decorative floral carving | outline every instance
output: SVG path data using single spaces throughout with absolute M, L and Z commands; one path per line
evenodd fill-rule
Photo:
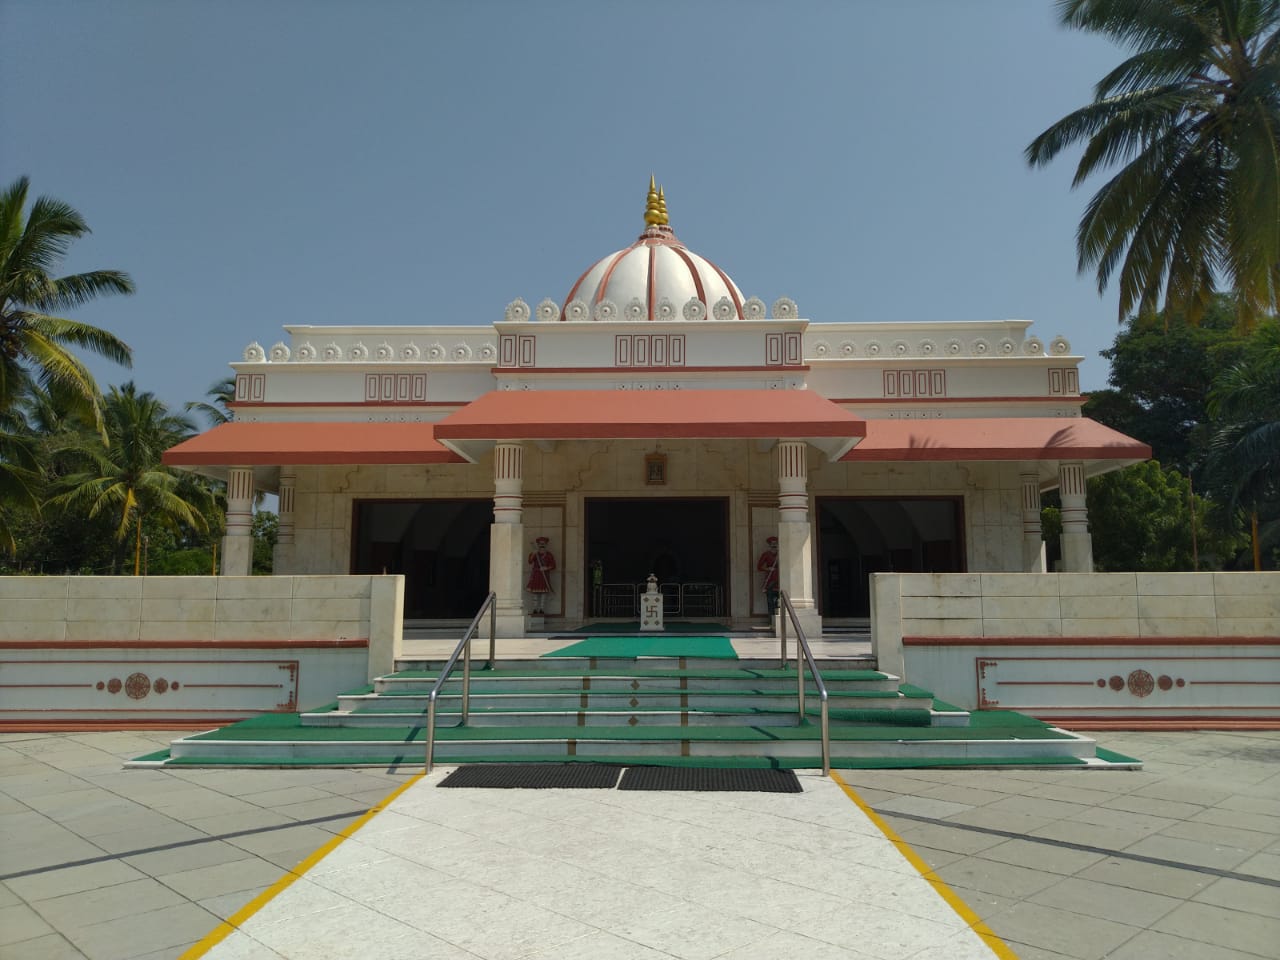
M 1128 674 L 1127 685 L 1132 694 L 1140 698 L 1148 696 L 1154 690 L 1155 684 L 1154 678 L 1147 670 L 1137 669 Z
M 286 362 L 290 359 L 291 353 L 290 349 L 284 342 L 278 342 L 270 349 L 270 358 L 271 362 Z
M 490 360 L 496 357 L 496 347 L 491 343 L 486 342 L 479 348 L 478 357 L 483 360 Z
M 565 320 L 573 322 L 585 321 L 590 317 L 590 312 L 586 303 L 580 299 L 574 299 L 565 305 L 564 314 Z
M 712 315 L 716 320 L 723 321 L 731 320 L 737 318 L 737 309 L 733 302 L 726 296 L 722 296 L 712 307 Z
M 655 319 L 665 321 L 675 320 L 677 317 L 677 311 L 675 306 L 669 298 L 662 298 L 655 309 Z
M 596 304 L 593 313 L 594 319 L 603 322 L 610 322 L 618 319 L 618 310 L 615 303 L 608 299 L 603 299 Z
M 983 338 L 977 338 L 971 342 L 970 350 L 973 355 L 978 356 L 984 356 L 989 354 L 991 350 L 989 342 Z
M 633 321 L 639 321 L 645 319 L 647 313 L 645 302 L 634 296 L 626 305 L 623 311 L 623 315 L 626 320 Z
M 415 361 L 421 358 L 421 350 L 415 343 L 411 342 L 400 348 L 400 358 L 405 361 Z
M 118 678 L 111 678 L 107 684 L 107 692 L 113 695 L 119 693 L 123 686 L 122 681 Z
M 255 341 L 247 345 L 243 352 L 243 360 L 247 362 L 264 362 L 266 358 L 264 350 L 260 344 Z
M 127 677 L 124 683 L 124 689 L 127 696 L 132 699 L 141 700 L 147 696 L 151 688 L 151 683 L 146 673 L 136 672 Z
M 362 342 L 358 341 L 351 347 L 350 354 L 351 361 L 363 361 L 368 359 L 369 355 L 369 350 Z
M 854 356 L 856 353 L 856 346 L 854 342 L 846 340 L 840 344 L 840 351 L 845 356 Z
M 766 304 L 758 297 L 754 296 L 747 299 L 743 304 L 742 310 L 744 318 L 753 320 L 764 319 L 766 315 Z
M 451 356 L 453 360 L 463 362 L 471 359 L 473 352 L 471 347 L 465 343 L 459 343 L 454 346 Z
M 376 349 L 375 354 L 377 361 L 389 361 L 393 359 L 395 355 L 394 348 L 384 340 Z
M 685 320 L 690 321 L 700 321 L 705 319 L 707 314 L 706 305 L 696 297 L 692 297 L 683 305 L 682 312 Z
M 919 352 L 921 356 L 929 357 L 937 353 L 937 345 L 932 339 L 923 339 L 919 345 Z
M 772 308 L 772 316 L 777 319 L 794 319 L 798 317 L 798 309 L 795 301 L 787 297 L 781 297 L 774 301 Z
M 869 357 L 878 357 L 882 352 L 882 346 L 879 341 L 871 340 L 866 345 L 866 352 Z
M 525 322 L 529 320 L 530 316 L 530 309 L 527 303 L 521 298 L 517 298 L 506 306 L 504 313 L 504 319 L 509 322 Z
M 558 304 L 549 298 L 545 298 L 537 306 L 535 315 L 537 320 L 543 322 L 550 322 L 558 320 L 560 316 L 560 309 Z
M 1011 355 L 1016 352 L 1017 346 L 1014 340 L 1008 337 L 1000 339 L 998 345 L 998 349 L 1001 354 L 1006 355 Z
M 316 360 L 317 352 L 314 346 L 309 342 L 304 342 L 298 347 L 297 354 L 297 359 L 301 362 L 310 362 Z
M 813 345 L 814 353 L 820 357 L 826 357 L 830 352 L 830 346 L 826 341 L 820 340 Z
M 1065 355 L 1069 353 L 1071 348 L 1068 340 L 1060 335 L 1053 338 L 1050 343 L 1049 350 L 1054 355 Z
M 324 347 L 322 355 L 324 360 L 327 362 L 339 361 L 343 359 L 343 352 L 341 347 L 335 342 L 332 341 Z
M 898 356 L 907 356 L 910 352 L 909 345 L 903 340 L 897 340 L 891 345 L 891 349 L 894 354 Z
M 446 354 L 445 349 L 442 344 L 436 342 L 429 346 L 427 350 L 427 358 L 432 361 L 440 361 L 444 359 Z
M 963 349 L 963 344 L 958 338 L 950 338 L 945 345 L 945 350 L 949 355 L 956 356 L 962 353 Z
M 1026 354 L 1034 356 L 1042 355 L 1044 352 L 1044 344 L 1038 337 L 1033 336 L 1026 339 L 1023 344 L 1023 349 Z
M 164 694 L 169 688 L 169 684 L 167 680 L 163 678 L 157 678 L 153 684 L 153 690 L 158 695 Z

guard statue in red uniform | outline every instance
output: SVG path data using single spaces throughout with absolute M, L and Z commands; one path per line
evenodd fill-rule
M 771 536 L 766 539 L 766 549 L 760 556 L 757 563 L 757 571 L 764 573 L 763 583 L 761 588 L 766 597 L 769 615 L 773 615 L 777 612 L 779 591 L 778 556 L 778 537 Z
M 532 613 L 539 614 L 544 613 L 545 599 L 547 595 L 554 592 L 550 575 L 556 568 L 556 561 L 554 556 L 547 548 L 550 539 L 546 537 L 538 537 L 535 541 L 536 550 L 529 555 L 530 574 L 526 588 L 532 595 Z

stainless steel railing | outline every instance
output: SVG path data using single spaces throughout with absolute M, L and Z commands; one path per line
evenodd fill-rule
M 470 675 L 471 671 L 471 642 L 485 613 L 489 612 L 489 650 L 487 667 L 491 669 L 495 661 L 496 615 L 496 593 L 490 592 L 483 603 L 440 673 L 428 696 L 427 720 L 426 727 L 425 772 L 430 774 L 433 764 L 437 700 L 444 684 L 449 678 L 461 655 L 463 663 L 461 710 L 461 724 L 466 725 L 469 715 Z
M 779 631 L 781 647 L 781 667 L 787 667 L 787 623 L 789 618 L 794 627 L 797 641 L 796 668 L 797 674 L 797 705 L 798 717 L 801 722 L 806 721 L 805 706 L 805 689 L 804 668 L 806 663 L 813 677 L 820 701 L 820 722 L 823 775 L 830 775 L 830 737 L 828 692 L 794 608 L 786 592 L 778 592 L 781 611 Z

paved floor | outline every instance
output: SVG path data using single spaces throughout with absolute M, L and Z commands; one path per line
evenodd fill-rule
M 436 789 L 439 773 L 417 782 L 208 952 L 212 959 L 355 956 L 341 937 L 353 930 L 367 943 L 372 920 L 392 938 L 389 947 L 364 957 L 780 957 L 988 957 L 993 955 L 835 783 L 808 775 L 805 795 L 693 795 Z M 1098 735 L 1102 745 L 1147 761 L 1140 772 L 847 771 L 842 776 L 1021 960 L 1181 960 L 1253 960 L 1280 957 L 1280 732 Z M 380 770 L 226 771 L 210 770 L 122 771 L 119 763 L 168 741 L 170 733 L 0 735 L 0 958 L 176 958 L 417 772 Z

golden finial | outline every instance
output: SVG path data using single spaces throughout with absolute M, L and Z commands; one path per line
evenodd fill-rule
M 646 223 L 650 225 L 657 225 L 665 222 L 664 214 L 660 205 L 660 198 L 653 175 L 651 175 L 647 198 L 644 218 Z
M 658 194 L 658 207 L 661 219 L 659 221 L 661 225 L 669 225 L 669 220 L 668 213 L 665 199 L 664 188 L 659 187 Z

